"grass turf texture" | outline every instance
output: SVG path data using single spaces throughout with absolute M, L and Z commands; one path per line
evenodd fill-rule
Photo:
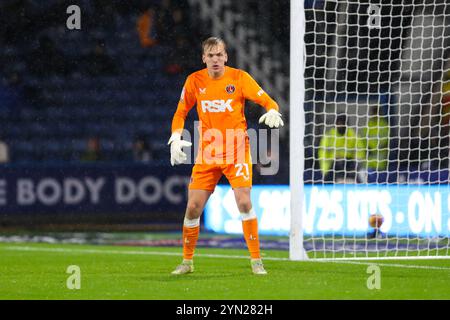
M 195 262 L 195 273 L 182 276 L 174 276 L 169 274 L 181 260 L 180 248 L 159 248 L 57 244 L 36 244 L 24 243 L 20 244 L 2 243 L 0 247 L 0 299 L 173 299 L 187 300 L 224 299 L 402 299 L 450 299 L 450 260 L 404 260 L 320 262 L 296 262 L 286 260 L 288 253 L 284 251 L 264 250 L 265 266 L 269 273 L 267 276 L 256 276 L 251 273 L 247 250 L 197 248 Z M 68 265 L 78 265 L 81 270 L 81 290 L 69 290 L 65 285 L 70 274 L 66 273 Z M 372 264 L 377 264 L 381 271 L 381 289 L 368 290 L 367 281 L 371 274 L 367 274 L 367 267 Z

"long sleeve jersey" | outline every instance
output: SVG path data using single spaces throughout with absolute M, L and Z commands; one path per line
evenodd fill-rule
M 231 151 L 234 155 L 243 144 L 248 147 L 247 125 L 244 112 L 245 100 L 250 100 L 264 107 L 267 111 L 271 109 L 279 110 L 277 104 L 257 83 L 248 73 L 242 70 L 229 67 L 225 67 L 224 75 L 217 79 L 213 79 L 209 76 L 206 68 L 191 74 L 187 79 L 183 88 L 176 112 L 172 122 L 172 132 L 178 132 L 183 129 L 185 120 L 189 111 L 196 105 L 200 124 L 198 128 L 200 132 L 200 151 L 209 150 L 209 154 L 219 158 L 229 156 Z M 242 133 L 246 136 L 244 140 L 236 143 L 235 139 L 226 139 L 233 134 L 238 136 Z M 220 134 L 223 139 L 218 139 Z

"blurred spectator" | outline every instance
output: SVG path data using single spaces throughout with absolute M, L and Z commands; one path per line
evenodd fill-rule
M 174 27 L 173 12 L 175 7 L 171 0 L 162 0 L 159 5 L 157 9 L 156 22 L 157 33 L 158 39 L 163 45 L 169 45 L 169 46 L 173 43 L 175 36 Z
M 346 115 L 341 114 L 336 117 L 335 125 L 336 126 L 326 131 L 320 142 L 318 154 L 321 170 L 324 182 L 334 182 L 355 183 L 362 180 L 357 178 L 357 172 L 364 168 L 365 148 L 364 143 L 357 135 L 353 129 L 347 126 L 347 120 Z
M 72 68 L 66 57 L 56 47 L 53 41 L 47 36 L 42 36 L 39 40 L 39 46 L 29 54 L 27 63 L 30 71 L 34 74 L 39 76 L 60 75 L 66 75 L 70 73 Z
M 378 171 L 382 171 L 386 170 L 388 161 L 389 133 L 389 125 L 385 117 L 380 115 L 381 109 L 375 106 L 370 108 L 368 122 L 366 127 L 362 128 L 361 137 L 365 143 L 367 150 L 367 168 Z
M 441 167 L 448 168 L 449 164 L 450 133 L 450 71 L 446 71 L 444 79 L 444 82 L 442 86 L 442 102 L 441 119 L 439 129 L 435 136 L 434 140 L 434 144 L 440 147 L 439 155 L 441 162 Z M 446 69 L 450 68 L 450 58 L 446 64 Z
M 425 170 L 448 169 L 449 163 L 450 127 L 450 71 L 446 71 L 442 77 L 442 81 L 436 81 L 433 86 L 432 100 L 430 106 L 427 105 L 423 107 L 417 137 L 417 142 L 411 147 L 420 148 L 420 157 L 416 160 L 417 166 L 420 160 L 420 169 Z M 449 58 L 442 69 L 446 70 L 450 69 L 450 59 Z M 417 159 L 413 158 L 413 161 Z
M 191 26 L 187 12 L 188 4 L 184 1 L 178 1 L 174 2 L 170 0 L 162 0 L 157 15 L 158 16 L 157 27 L 158 38 L 161 44 L 171 47 L 172 49 L 166 60 L 167 63 L 164 69 L 169 74 L 177 74 L 183 72 L 190 72 L 199 67 L 200 60 L 197 57 L 197 51 L 192 49 L 198 46 L 198 33 L 193 27 L 188 28 L 185 26 Z M 202 49 L 198 47 L 198 52 Z
M 420 126 L 414 123 L 410 123 L 409 125 L 405 127 L 400 137 L 399 142 L 398 151 L 399 171 L 416 171 L 419 167 L 421 154 L 420 150 L 421 144 L 421 139 Z
M 444 74 L 444 77 L 442 85 L 442 106 L 441 115 L 442 113 L 441 124 L 443 126 L 448 127 L 450 123 L 450 71 L 449 71 Z
M 133 143 L 133 160 L 137 162 L 141 162 L 146 163 L 151 162 L 153 159 L 153 152 L 144 135 L 138 135 L 135 139 Z
M 200 49 L 197 39 L 202 38 L 199 34 L 197 27 L 190 23 L 188 14 L 189 4 L 184 0 L 175 1 L 167 0 L 162 0 L 158 6 L 152 5 L 145 6 L 137 20 L 136 24 L 141 46 L 145 48 L 152 47 L 158 44 L 165 46 L 171 49 L 169 53 L 165 58 L 165 62 L 164 71 L 168 74 L 173 75 L 181 73 L 188 73 L 201 67 L 201 60 L 197 59 L 196 50 L 192 49 L 198 47 L 198 51 L 202 50 Z
M 193 46 L 191 42 L 186 38 L 180 35 L 175 38 L 174 47 L 167 59 L 167 64 L 165 68 L 166 73 L 170 74 L 187 73 L 194 72 L 192 71 L 199 68 L 199 63 L 202 61 L 196 57 L 195 53 L 199 52 L 201 50 L 192 50 Z
M 448 155 L 449 151 L 448 136 L 442 135 L 442 128 L 439 124 L 431 127 L 426 130 L 422 130 L 422 134 L 420 137 L 420 142 L 418 146 L 420 149 L 420 170 L 431 170 L 448 169 Z
M 91 137 L 87 140 L 87 144 L 86 149 L 83 153 L 80 158 L 80 160 L 86 162 L 90 162 L 103 161 L 104 159 L 101 149 L 101 145 L 100 140 L 98 137 Z
M 156 15 L 154 7 L 148 7 L 144 9 L 142 14 L 138 17 L 137 24 L 137 29 L 140 41 L 142 47 L 146 48 L 151 47 L 157 44 L 157 40 L 153 36 L 155 23 Z
M 9 148 L 7 144 L 3 141 L 0 138 L 0 163 L 5 163 L 9 162 L 10 159 L 9 154 Z
M 92 76 L 107 75 L 112 75 L 118 73 L 118 68 L 116 64 L 112 58 L 107 54 L 104 42 L 102 40 L 98 40 L 92 52 L 85 56 L 85 60 L 87 65 L 87 70 L 88 74 Z

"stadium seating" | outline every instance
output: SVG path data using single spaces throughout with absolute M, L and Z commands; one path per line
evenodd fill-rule
M 158 123 L 170 123 L 185 75 L 168 75 L 163 72 L 164 60 L 171 48 L 159 46 L 148 49 L 141 49 L 135 29 L 136 15 L 131 15 L 114 17 L 116 22 L 109 30 L 90 30 L 89 36 L 83 33 L 57 29 L 46 30 L 46 34 L 51 38 L 68 60 L 77 61 L 73 71 L 66 75 L 37 76 L 30 73 L 25 66 L 24 58 L 14 46 L 8 46 L 3 52 L 3 56 L 15 57 L 12 70 L 19 70 L 25 85 L 37 89 L 38 98 L 20 108 L 15 119 L 10 116 L 0 116 L 2 138 L 10 145 L 11 156 L 14 163 L 42 161 L 53 161 L 76 160 L 85 148 L 87 137 L 99 136 L 107 161 L 118 161 L 131 159 L 131 146 L 135 135 L 144 133 L 155 150 L 156 160 L 167 158 L 166 141 L 169 135 L 170 126 L 154 125 Z M 86 61 L 80 59 L 89 52 L 98 39 L 103 39 L 107 53 L 118 67 L 117 74 L 91 76 L 85 72 Z M 33 49 L 31 45 L 28 52 Z

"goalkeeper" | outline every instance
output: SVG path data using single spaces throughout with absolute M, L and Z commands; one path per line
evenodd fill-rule
M 196 105 L 199 121 L 199 130 L 200 134 L 199 151 L 193 167 L 189 188 L 187 207 L 185 212 L 183 230 L 183 262 L 171 273 L 176 275 L 194 272 L 193 257 L 199 233 L 200 217 L 206 203 L 222 175 L 225 175 L 234 191 L 235 199 L 241 216 L 244 236 L 250 253 L 253 274 L 266 274 L 260 255 L 257 218 L 252 206 L 250 195 L 252 184 L 252 164 L 244 108 L 245 98 L 265 107 L 267 111 L 259 120 L 272 128 L 284 126 L 278 106 L 247 72 L 226 66 L 227 59 L 226 44 L 221 38 L 211 37 L 202 42 L 202 61 L 207 67 L 189 75 L 184 85 L 172 123 L 172 134 L 169 140 L 172 165 L 185 162 L 188 158 L 181 148 L 191 146 L 190 142 L 181 139 L 181 135 L 188 112 Z M 231 132 L 234 134 L 229 138 Z

